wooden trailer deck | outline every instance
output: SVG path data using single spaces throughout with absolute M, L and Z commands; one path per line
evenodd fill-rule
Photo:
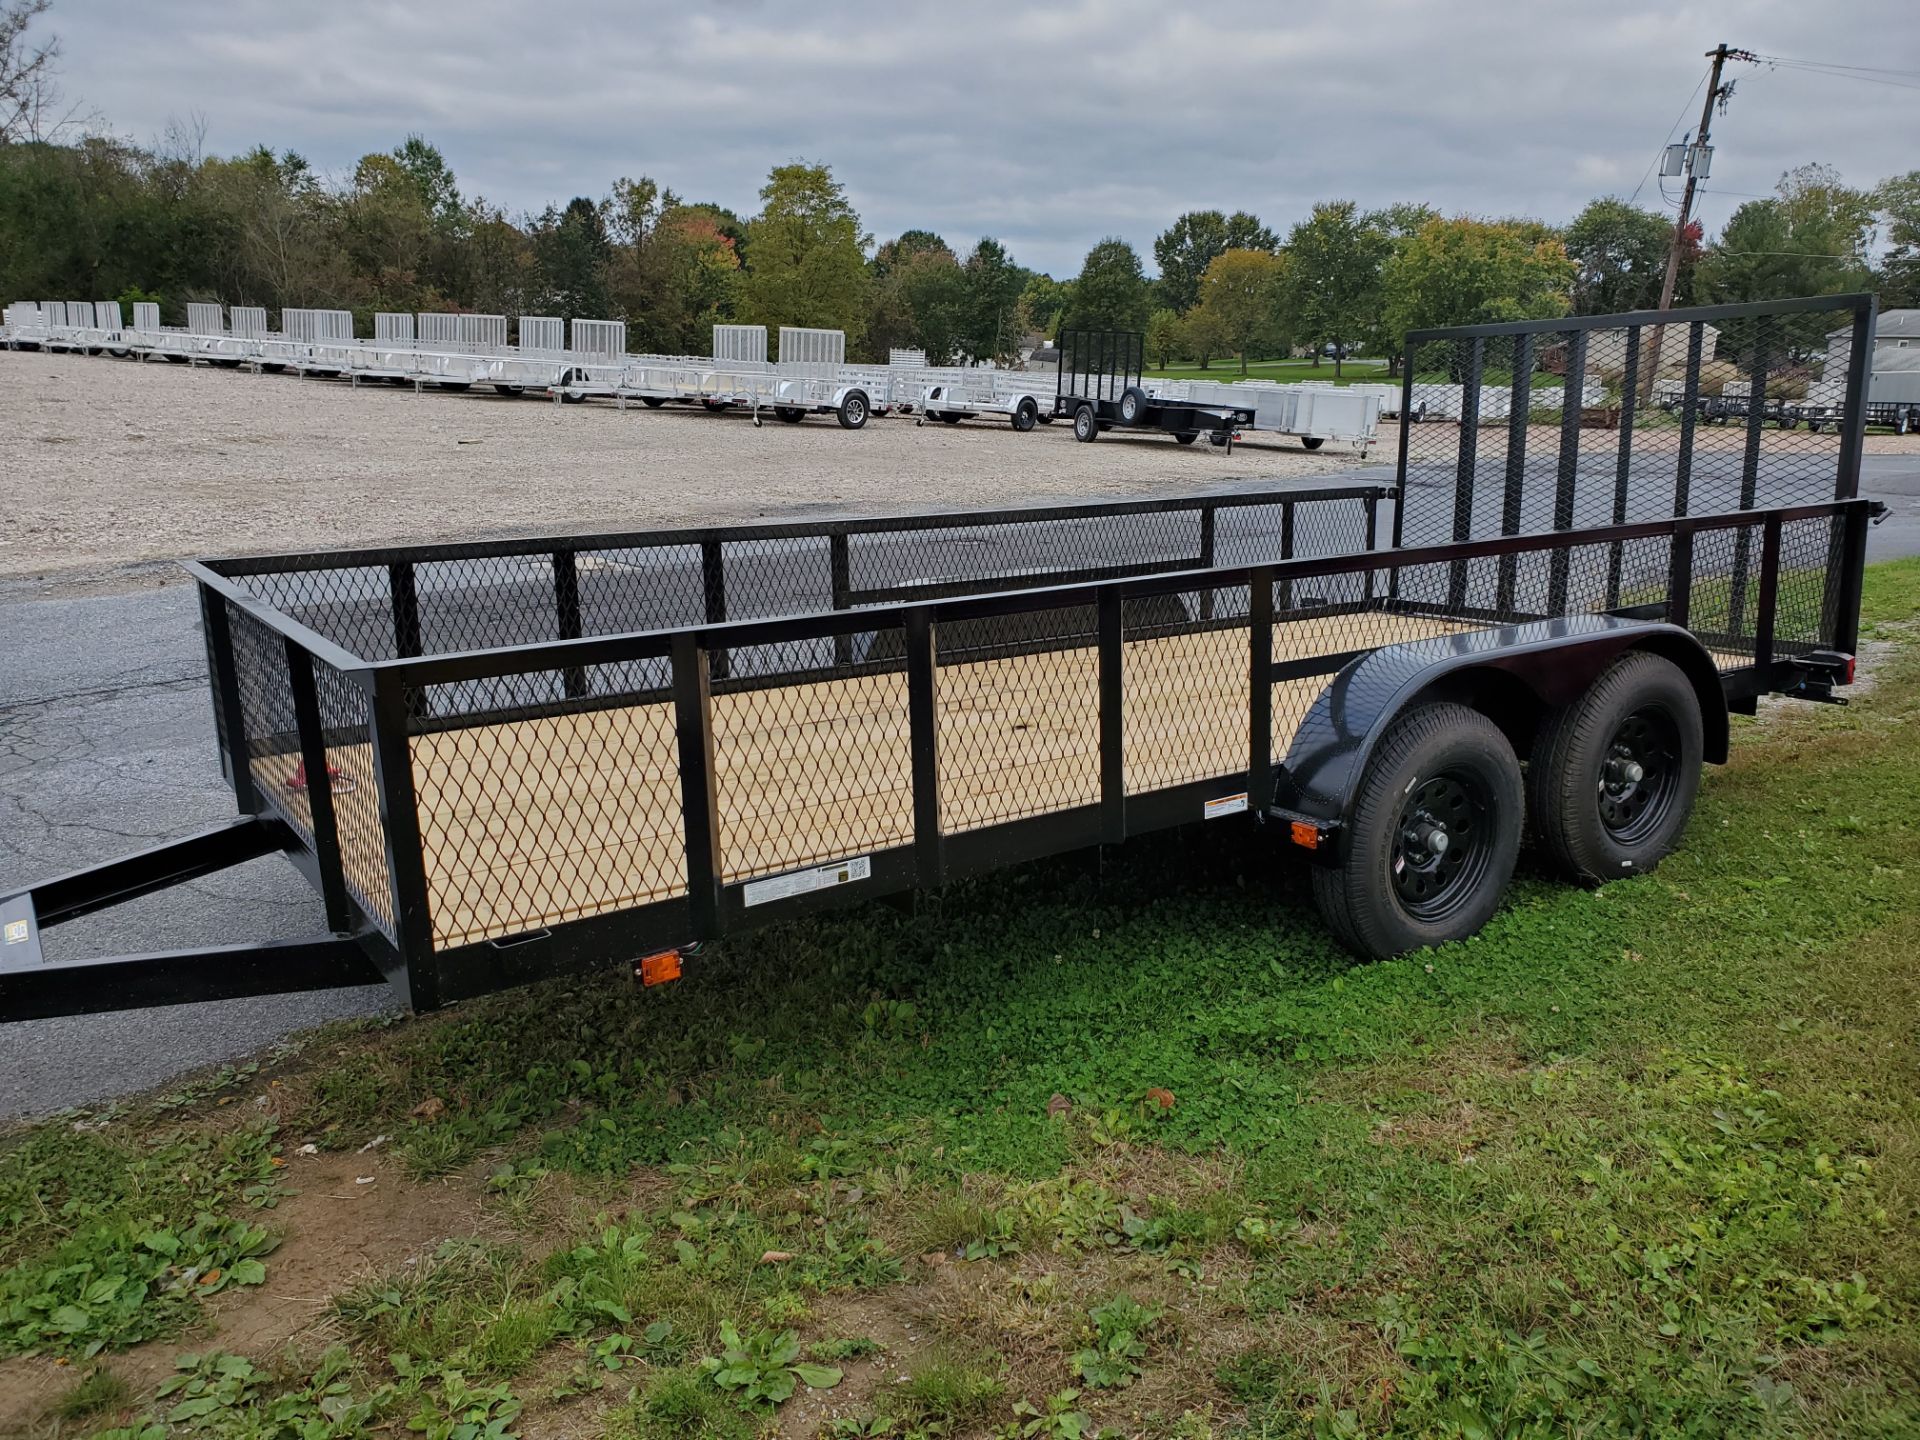
M 686 881 L 672 705 L 654 702 L 417 735 L 410 741 L 435 943 L 441 949 L 681 895 Z M 723 876 L 730 883 L 910 843 L 913 827 L 906 675 L 886 673 L 715 694 L 712 703 Z M 1098 651 L 1090 646 L 939 667 L 939 763 L 943 826 L 951 832 L 1098 802 Z M 1244 772 L 1248 763 L 1246 631 L 1225 629 L 1126 642 L 1123 727 L 1127 789 L 1135 793 Z M 390 892 L 368 745 L 329 748 L 345 875 L 362 899 Z M 1273 632 L 1276 661 L 1400 643 L 1479 628 L 1475 623 L 1375 611 L 1282 622 Z M 1273 754 L 1279 758 L 1326 679 L 1311 677 L 1274 686 Z M 307 821 L 307 792 L 289 785 L 299 757 L 278 754 L 253 761 L 257 781 L 290 816 Z

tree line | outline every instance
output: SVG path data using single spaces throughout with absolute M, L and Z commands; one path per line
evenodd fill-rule
M 891 347 L 922 348 L 933 362 L 1012 359 L 1030 337 L 1073 327 L 1143 330 L 1155 365 L 1280 356 L 1302 348 L 1340 360 L 1356 349 L 1394 361 L 1411 328 L 1647 308 L 1657 303 L 1674 226 L 1668 216 L 1613 196 L 1596 199 L 1563 228 L 1537 219 L 1449 216 L 1417 202 L 1368 211 L 1352 200 L 1323 201 L 1282 236 L 1250 212 L 1189 211 L 1153 241 L 1154 278 L 1127 241 L 1101 239 L 1069 280 L 1025 269 L 992 237 L 962 253 L 933 232 L 916 228 L 877 245 L 828 166 L 801 161 L 772 167 L 752 216 L 680 196 L 646 177 L 616 179 L 607 192 L 520 215 L 461 191 L 443 153 L 419 135 L 362 158 L 347 177 L 325 177 L 297 153 L 260 147 L 234 157 L 207 156 L 190 130 L 145 147 L 75 120 L 53 85 L 58 42 L 30 43 L 27 28 L 48 0 L 0 2 L 0 299 L 151 299 L 176 324 L 189 302 L 351 309 L 365 334 L 375 312 L 447 310 L 625 320 L 633 353 L 704 353 L 714 322 L 823 326 L 847 331 L 850 355 L 884 359 Z M 1676 303 L 1736 301 L 1876 288 L 1884 307 L 1920 304 L 1920 170 L 1857 190 L 1826 165 L 1788 171 L 1771 197 L 1745 202 L 1710 243 L 1695 224 L 1682 239 Z M 1877 266 L 1871 260 L 1882 227 L 1888 244 Z

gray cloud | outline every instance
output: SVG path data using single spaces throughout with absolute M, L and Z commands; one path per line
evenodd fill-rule
M 333 174 L 417 131 L 444 150 L 465 189 L 517 211 L 606 191 L 615 176 L 649 174 L 683 194 L 751 213 L 768 166 L 798 157 L 830 163 L 877 238 L 924 226 L 963 246 L 990 232 L 1024 263 L 1068 276 L 1092 242 L 1115 233 L 1142 248 L 1179 212 L 1197 207 L 1250 208 L 1281 230 L 1321 199 L 1423 200 L 1447 210 L 1567 219 L 1595 194 L 1633 192 L 1676 115 L 1692 126 L 1707 48 L 1721 39 L 1760 52 L 1920 72 L 1914 0 L 1865 0 L 1810 9 L 1802 0 L 1578 5 L 1526 0 L 1355 0 L 1312 6 L 1232 0 L 1191 8 L 1133 0 L 1060 4 L 729 0 L 725 6 L 463 3 L 289 5 L 218 0 L 59 0 L 49 19 L 66 44 L 66 89 L 136 140 L 157 137 L 173 119 L 203 117 L 209 149 L 294 148 Z M 1792 165 L 1819 159 L 1860 185 L 1914 166 L 1920 90 L 1735 65 L 1738 92 L 1724 121 L 1703 214 L 1710 231 Z M 1656 179 L 1640 200 L 1660 206 Z

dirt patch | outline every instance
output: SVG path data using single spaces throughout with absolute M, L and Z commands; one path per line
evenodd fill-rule
M 258 1362 L 274 1361 L 289 1347 L 317 1351 L 332 1338 L 328 1301 L 367 1275 L 432 1250 L 444 1239 L 480 1234 L 492 1236 L 498 1228 L 482 1211 L 467 1186 L 452 1182 L 413 1186 L 402 1178 L 397 1165 L 375 1154 L 292 1155 L 285 1184 L 295 1192 L 258 1218 L 283 1236 L 280 1246 L 267 1257 L 268 1279 L 260 1286 L 226 1291 L 207 1306 L 201 1323 L 185 1334 L 136 1346 L 101 1361 L 131 1385 L 137 1405 L 144 1406 L 181 1353 L 214 1348 L 239 1353 Z M 49 1404 L 84 1372 L 84 1366 L 61 1365 L 50 1359 L 21 1357 L 0 1362 L 0 1436 L 28 1435 Z

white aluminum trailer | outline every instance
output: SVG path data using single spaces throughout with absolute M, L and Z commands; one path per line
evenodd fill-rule
M 921 425 L 929 418 L 950 425 L 986 413 L 1006 415 L 1015 431 L 1028 432 L 1038 424 L 1052 422 L 1053 378 L 1034 372 L 1011 371 L 990 367 L 971 367 L 932 377 L 921 391 Z

